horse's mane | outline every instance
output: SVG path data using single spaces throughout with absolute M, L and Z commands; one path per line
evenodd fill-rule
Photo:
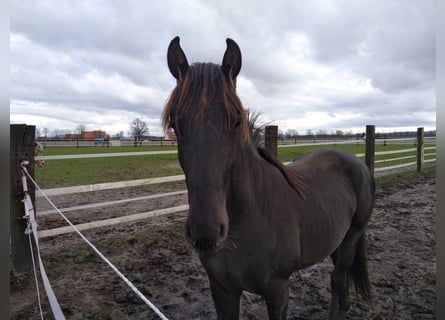
M 301 197 L 305 198 L 303 190 L 303 186 L 302 177 L 296 172 L 290 169 L 280 161 L 281 160 L 267 149 L 259 146 L 261 139 L 261 135 L 263 135 L 265 130 L 264 129 L 267 124 L 259 123 L 261 114 L 260 112 L 256 112 L 250 113 L 249 111 L 248 116 L 248 120 L 250 132 L 251 139 L 261 157 L 274 166 L 281 172 L 287 181 L 297 192 Z
M 272 154 L 266 149 L 258 147 L 260 137 L 263 132 L 264 125 L 260 126 L 258 124 L 260 113 L 254 113 L 250 114 L 244 109 L 233 85 L 225 77 L 221 70 L 221 66 L 211 63 L 195 63 L 190 66 L 188 71 L 181 80 L 178 81 L 167 102 L 162 115 L 162 124 L 165 131 L 172 125 L 171 121 L 175 121 L 176 128 L 178 125 L 178 120 L 182 112 L 187 112 L 193 102 L 199 101 L 199 108 L 198 119 L 204 122 L 207 106 L 215 99 L 219 97 L 226 111 L 226 124 L 227 128 L 231 128 L 231 120 L 238 119 L 242 128 L 242 136 L 243 142 L 249 142 L 254 144 L 257 148 L 259 155 L 271 164 L 278 168 L 290 185 L 303 197 L 301 177 L 282 163 L 276 156 Z M 171 119 L 172 113 L 175 113 L 173 119 Z

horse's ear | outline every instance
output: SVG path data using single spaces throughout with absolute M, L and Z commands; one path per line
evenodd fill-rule
M 188 70 L 189 69 L 189 65 L 185 55 L 180 45 L 180 39 L 177 35 L 170 43 L 168 49 L 167 56 L 168 66 L 171 73 L 177 80 L 181 80 Z
M 240 71 L 242 63 L 241 52 L 239 47 L 236 42 L 229 38 L 226 38 L 227 48 L 224 54 L 222 65 L 222 70 L 227 79 L 235 85 L 236 81 L 236 78 Z

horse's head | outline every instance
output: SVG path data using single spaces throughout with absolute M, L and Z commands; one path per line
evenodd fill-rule
M 179 44 L 179 36 L 171 41 L 168 50 L 168 65 L 171 73 L 177 80 L 177 84 L 168 101 L 163 114 L 163 124 L 165 129 L 169 127 L 174 129 L 177 137 L 179 162 L 185 173 L 189 200 L 189 210 L 186 225 L 186 236 L 189 242 L 199 251 L 213 252 L 222 247 L 228 235 L 229 217 L 226 207 L 227 196 L 233 164 L 236 156 L 249 138 L 247 116 L 235 91 L 236 78 L 241 68 L 241 53 L 237 44 L 232 39 L 227 39 L 227 47 L 221 66 L 209 63 L 198 63 L 189 65 L 185 55 Z

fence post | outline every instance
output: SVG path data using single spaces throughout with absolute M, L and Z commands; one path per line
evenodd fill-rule
M 10 202 L 10 225 L 11 263 L 13 273 L 17 275 L 26 273 L 32 270 L 32 264 L 28 236 L 24 234 L 27 226 L 27 221 L 21 217 L 25 216 L 24 205 L 22 202 L 23 196 L 23 189 L 21 176 L 20 161 L 23 156 L 29 161 L 28 172 L 34 177 L 34 161 L 35 139 L 35 126 L 28 126 L 24 124 L 18 125 L 10 125 L 10 183 L 11 187 Z M 35 188 L 33 184 L 28 184 L 28 191 L 33 203 L 35 202 Z
M 277 151 L 278 131 L 278 126 L 275 125 L 265 126 L 265 146 L 270 152 L 276 156 L 277 156 Z
M 423 173 L 424 165 L 424 129 L 423 127 L 419 127 L 418 129 L 417 127 L 417 172 L 421 173 L 422 171 Z
M 366 128 L 366 144 L 365 157 L 365 161 L 366 165 L 370 168 L 372 175 L 374 175 L 374 168 L 375 148 L 375 126 L 373 125 L 367 125 Z

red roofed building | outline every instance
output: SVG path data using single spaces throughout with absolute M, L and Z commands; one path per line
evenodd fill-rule
M 106 139 L 106 131 L 96 130 L 94 131 L 84 131 L 79 134 L 66 134 L 65 137 L 66 139 L 70 139 L 74 140 L 75 139 L 90 140 L 98 138 Z

